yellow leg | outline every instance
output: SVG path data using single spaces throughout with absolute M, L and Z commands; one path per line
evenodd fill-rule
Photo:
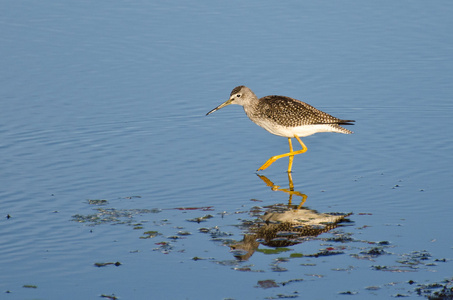
M 272 157 L 261 166 L 257 171 L 263 170 L 267 168 L 273 163 L 280 158 L 289 156 L 290 160 L 288 168 L 288 172 L 291 172 L 292 163 L 294 155 L 300 154 L 306 152 L 307 148 L 298 136 L 294 135 L 294 137 L 298 140 L 302 147 L 302 149 L 297 151 L 293 151 L 292 147 L 291 138 L 288 138 L 290 146 L 290 152 Z
M 303 153 L 307 151 L 308 149 L 305 145 L 297 135 L 294 135 L 294 136 L 298 141 L 301 144 L 302 148 L 301 150 L 295 152 L 298 152 Z
M 295 155 L 290 155 L 289 158 L 288 171 L 287 169 L 288 174 L 290 174 L 292 167 L 294 156 Z M 291 153 L 295 152 L 293 150 L 291 138 L 288 138 L 289 146 L 290 150 L 290 154 Z

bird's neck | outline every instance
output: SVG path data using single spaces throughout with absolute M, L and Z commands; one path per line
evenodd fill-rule
M 257 108 L 259 104 L 259 99 L 256 97 L 254 97 L 244 105 L 243 106 L 245 112 L 250 119 L 257 110 L 258 112 Z

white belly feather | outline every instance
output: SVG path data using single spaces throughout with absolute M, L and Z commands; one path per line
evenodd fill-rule
M 296 127 L 286 127 L 274 124 L 272 125 L 266 122 L 261 123 L 256 123 L 260 126 L 265 129 L 269 132 L 275 135 L 292 138 L 295 135 L 302 137 L 308 136 L 320 132 L 331 132 L 346 133 L 344 129 L 340 127 L 341 129 L 335 127 L 329 124 L 305 125 L 300 126 Z

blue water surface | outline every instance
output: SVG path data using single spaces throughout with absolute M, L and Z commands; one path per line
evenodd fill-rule
M 0 4 L 0 165 L 0 299 L 94 299 L 102 296 L 123 299 L 275 299 L 282 296 L 309 299 L 345 298 L 349 294 L 375 299 L 401 295 L 413 298 L 425 297 L 416 290 L 424 285 L 452 279 L 452 222 L 453 84 L 453 4 L 449 1 L 320 2 L 288 1 L 169 2 L 45 1 L 11 1 Z M 287 139 L 272 135 L 250 122 L 240 106 L 228 106 L 206 117 L 207 112 L 229 98 L 230 91 L 237 85 L 248 85 L 259 97 L 272 94 L 292 96 L 342 119 L 356 119 L 353 135 L 321 133 L 303 139 L 309 152 L 295 157 L 292 176 L 295 189 L 308 196 L 303 206 L 321 212 L 351 213 L 350 222 L 326 234 L 276 253 L 262 245 L 247 261 L 237 261 L 227 245 L 241 240 L 246 230 L 242 222 L 257 219 L 252 210 L 289 201 L 286 193 L 271 190 L 254 171 L 271 156 L 288 152 Z M 281 188 L 288 188 L 287 160 L 283 158 L 261 173 Z M 323 257 L 306 256 L 327 248 L 341 250 L 343 254 Z M 374 258 L 363 254 L 376 246 L 386 252 Z M 95 267 L 95 263 L 121 262 L 120 266 Z M 328 238 L 350 236 L 350 242 L 333 242 Z M 198 224 L 192 219 L 212 215 Z M 154 238 L 145 232 L 159 232 Z

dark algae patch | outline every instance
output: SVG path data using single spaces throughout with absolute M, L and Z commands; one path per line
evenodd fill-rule
M 88 204 L 93 205 L 104 205 L 108 204 L 108 200 L 102 199 L 88 199 Z
M 344 254 L 344 252 L 342 251 L 336 251 L 323 249 L 316 253 L 310 254 L 306 254 L 303 256 L 308 257 L 316 257 L 331 256 L 335 255 Z
M 147 214 L 158 213 L 161 211 L 157 209 L 126 209 L 104 208 L 95 208 L 96 213 L 86 215 L 76 214 L 72 216 L 72 221 L 81 223 L 85 223 L 88 225 L 115 224 L 124 224 L 133 226 L 137 223 L 135 219 L 137 216 Z
M 270 280 L 264 280 L 258 281 L 258 287 L 265 289 L 279 287 L 279 283 L 278 285 L 275 281 L 276 280 L 272 280 L 268 279 Z
M 431 300 L 445 300 L 449 299 L 449 300 L 453 299 L 453 277 L 438 283 L 420 284 L 415 288 L 415 292 L 420 296 L 423 296 Z
M 94 263 L 94 266 L 99 267 L 103 267 L 111 265 L 118 266 L 123 265 L 119 262 L 110 262 L 102 263 L 96 262 L 98 263 Z
M 147 231 L 142 234 L 144 235 L 139 238 L 141 239 L 148 239 L 153 238 L 159 235 L 162 235 L 157 231 Z
M 204 222 L 212 218 L 213 218 L 213 216 L 209 214 L 203 216 L 190 219 L 189 219 L 186 221 L 193 222 L 199 223 Z
M 100 297 L 103 298 L 109 299 L 111 300 L 115 300 L 119 299 L 118 297 L 113 294 L 111 295 L 103 294 L 102 293 Z

